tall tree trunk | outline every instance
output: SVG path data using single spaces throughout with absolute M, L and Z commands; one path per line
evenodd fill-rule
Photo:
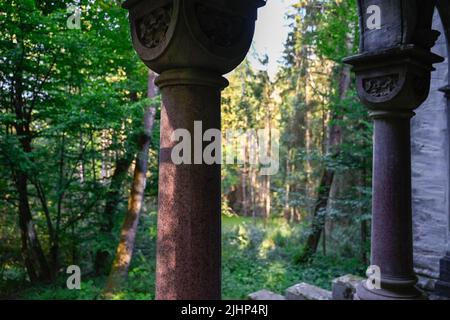
M 292 206 L 289 201 L 290 211 L 290 222 L 292 223 L 296 222 L 294 223 L 300 222 L 301 218 L 299 213 L 298 210 L 298 205 L 296 204 Z M 290 168 L 289 171 L 291 174 L 295 172 L 296 168 L 295 160 L 292 155 L 290 158 L 291 159 L 291 163 L 289 165 Z M 293 181 L 289 184 L 290 188 L 290 194 L 295 194 L 297 190 L 297 186 L 295 182 Z M 293 152 L 295 152 L 295 149 L 292 149 Z
M 290 180 L 291 171 L 290 170 L 291 166 L 293 149 L 288 149 L 285 164 L 285 181 L 284 179 L 285 185 L 285 191 L 286 195 L 284 203 L 285 207 L 287 210 L 290 206 L 290 202 L 289 195 L 291 187 Z
M 84 184 L 85 176 L 85 170 L 84 159 L 82 156 L 80 159 L 79 166 L 79 170 L 78 168 L 79 174 L 80 184 Z M 80 139 L 79 146 L 80 154 L 82 154 L 84 149 L 83 135 L 81 131 L 80 133 Z
M 264 184 L 264 197 L 263 201 L 264 207 L 264 212 L 265 218 L 266 220 L 270 218 L 271 212 L 271 176 L 266 174 Z M 267 148 L 266 152 L 269 159 L 271 159 L 272 155 L 272 128 L 271 126 L 272 122 L 270 108 L 269 111 L 268 116 L 266 120 L 268 129 L 268 139 Z M 261 140 L 260 143 L 264 143 Z
M 48 263 L 40 243 L 33 221 L 29 201 L 28 187 L 29 177 L 25 169 L 19 167 L 14 177 L 16 189 L 19 197 L 19 225 L 21 233 L 22 251 L 24 261 L 29 277 L 32 282 L 38 281 L 49 281 L 52 277 Z M 31 116 L 31 109 L 26 108 L 23 97 L 22 74 L 20 71 L 15 75 L 12 95 L 16 119 L 15 130 L 23 152 L 30 155 L 32 149 L 32 134 L 30 130 Z
M 19 224 L 21 232 L 22 246 L 22 252 L 25 264 L 29 277 L 32 282 L 38 281 L 47 281 L 51 279 L 51 272 L 36 232 L 32 218 L 31 211 L 29 205 L 29 200 L 27 188 L 28 182 L 28 178 L 26 174 L 22 172 L 18 172 L 16 180 L 16 186 L 19 197 Z
M 325 225 L 328 200 L 335 173 L 334 169 L 330 168 L 325 168 L 324 172 L 321 179 L 318 192 L 318 198 L 315 204 L 312 219 L 311 230 L 300 257 L 299 258 L 299 262 L 306 262 L 316 253 L 321 236 L 322 236 Z M 331 124 L 327 144 L 327 153 L 331 155 L 333 159 L 339 156 L 340 151 L 339 147 L 342 141 L 342 129 L 338 123 L 342 117 L 333 112 L 331 116 Z M 344 99 L 350 86 L 350 68 L 346 65 L 342 67 L 339 79 L 339 100 L 341 103 Z
M 250 176 L 250 185 L 249 183 L 250 194 L 251 210 L 252 216 L 254 223 L 256 220 L 257 211 L 256 192 L 256 184 L 257 184 L 255 171 L 254 166 L 255 165 L 251 165 L 249 166 Z
M 247 174 L 246 175 L 247 170 L 246 166 L 244 163 L 244 168 L 242 169 L 241 176 L 241 183 L 242 203 L 242 212 L 243 216 L 248 216 L 248 211 L 247 206 L 248 208 L 247 201 L 247 182 L 246 184 Z
M 243 147 L 244 153 L 243 168 L 241 172 L 241 176 L 242 196 L 242 213 L 245 217 L 249 215 L 248 208 L 249 207 L 248 203 L 247 186 L 248 173 L 249 171 L 247 165 L 247 158 L 248 152 L 247 143 L 246 139 L 243 139 Z
M 123 184 L 128 174 L 128 171 L 133 161 L 134 153 L 126 151 L 124 156 L 120 157 L 116 162 L 115 168 L 107 194 L 103 217 L 100 229 L 101 234 L 105 237 L 111 235 L 114 223 L 114 216 L 118 205 L 121 199 L 121 192 Z M 107 265 L 110 255 L 108 250 L 104 249 L 99 249 L 95 255 L 95 263 L 94 267 L 96 275 L 107 273 Z
M 291 189 L 290 182 L 290 178 L 289 180 L 290 174 L 290 170 L 289 172 L 290 166 L 290 155 L 291 151 L 289 149 L 285 164 L 285 188 L 284 209 L 284 215 L 285 219 L 289 222 L 293 222 L 291 220 L 292 217 L 290 213 L 291 209 L 290 208 L 290 187 Z
M 112 236 L 114 225 L 114 218 L 117 211 L 117 208 L 121 201 L 123 184 L 128 176 L 128 173 L 135 157 L 135 152 L 132 141 L 137 137 L 133 134 L 129 134 L 125 143 L 125 152 L 116 159 L 115 167 L 107 193 L 105 206 L 103 211 L 103 215 L 100 227 L 100 233 L 105 238 Z M 109 248 L 99 248 L 95 254 L 94 270 L 97 275 L 108 273 L 110 268 L 109 262 L 110 258 L 110 253 Z M 137 93 L 134 92 L 130 94 L 130 100 L 136 102 L 138 101 Z
M 115 168 L 107 195 L 107 199 L 105 205 L 104 212 L 105 222 L 102 226 L 102 231 L 111 232 L 113 228 L 114 224 L 114 215 L 116 211 L 117 207 L 120 202 L 122 185 L 126 178 L 127 177 L 129 168 L 130 168 L 134 158 L 134 154 L 131 152 L 126 152 L 126 154 L 122 157 L 117 160 Z
M 49 239 L 50 255 L 51 261 L 51 269 L 52 275 L 56 275 L 57 271 L 57 266 L 58 248 L 56 235 L 56 231 L 54 228 L 50 213 L 48 206 L 47 199 L 45 194 L 44 189 L 40 181 L 36 179 L 33 183 L 36 189 L 37 195 L 41 204 L 44 214 L 47 226 L 48 233 Z
M 62 217 L 63 203 L 65 196 L 65 186 L 64 188 L 65 180 L 64 174 L 65 166 L 65 157 L 64 159 L 65 151 L 66 137 L 63 131 L 61 139 L 60 153 L 59 168 L 58 191 L 57 210 L 56 225 L 56 229 L 55 234 L 52 240 L 51 250 L 51 256 L 52 270 L 56 273 L 59 267 L 59 234 L 61 225 Z
M 103 130 L 101 134 L 100 142 L 101 148 L 101 168 L 100 173 L 101 179 L 101 183 L 104 184 L 108 177 L 108 163 L 107 165 L 108 159 L 108 152 L 107 147 L 108 143 L 108 139 L 106 130 Z
M 271 176 L 269 175 L 268 174 L 265 178 L 265 197 L 264 201 L 265 207 L 264 209 L 265 213 L 265 218 L 268 219 L 270 218 L 271 212 Z
M 366 247 L 366 244 L 369 233 L 368 226 L 368 221 L 362 217 L 361 219 L 360 226 L 360 251 L 361 261 L 365 264 L 363 265 L 368 265 L 368 259 Z M 365 185 L 366 183 L 366 171 L 365 168 L 359 176 L 359 186 L 361 187 Z M 361 202 L 363 197 L 363 193 L 359 190 L 359 194 L 360 202 Z M 360 210 L 359 215 L 362 216 L 364 215 L 364 210 L 360 207 L 359 212 Z
M 128 208 L 122 228 L 120 240 L 112 267 L 104 292 L 105 298 L 109 298 L 113 293 L 121 288 L 128 275 L 128 271 L 133 254 L 139 219 L 143 202 L 146 183 L 146 178 L 148 163 L 148 156 L 154 122 L 156 113 L 156 109 L 155 105 L 151 105 L 146 110 L 144 116 L 144 130 L 139 140 L 139 152 L 136 158 L 136 162 L 133 181 L 129 198 L 129 203 Z M 149 70 L 148 79 L 148 97 L 153 99 L 156 95 L 156 88 L 154 83 L 156 74 Z
M 32 282 L 39 280 L 40 281 L 48 281 L 52 278 L 49 266 L 47 260 L 43 251 L 32 219 L 32 215 L 29 203 L 28 184 L 29 179 L 27 173 L 20 168 L 17 173 L 15 181 L 16 187 L 19 197 L 19 224 L 21 232 L 22 246 L 22 252 L 25 264 L 29 277 Z M 17 127 L 20 138 L 22 149 L 27 153 L 31 152 L 31 141 L 28 134 L 28 130 Z
M 308 261 L 317 250 L 320 239 L 325 223 L 325 218 L 329 194 L 332 183 L 334 176 L 334 170 L 326 169 L 323 174 L 320 183 L 318 194 L 318 198 L 314 207 L 311 229 L 310 233 L 308 237 L 302 253 L 299 259 L 299 262 L 304 262 Z

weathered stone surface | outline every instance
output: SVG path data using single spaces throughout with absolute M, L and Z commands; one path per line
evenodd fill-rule
M 439 276 L 439 260 L 445 255 L 446 249 L 449 209 L 449 117 L 450 116 L 446 97 L 438 89 L 448 84 L 448 56 L 445 37 L 439 16 L 435 14 L 433 28 L 442 32 L 433 52 L 447 58 L 443 63 L 435 65 L 436 70 L 432 74 L 432 79 L 430 95 L 421 107 L 417 110 L 417 114 L 412 121 L 412 199 L 414 239 L 414 269 L 419 276 L 419 286 L 427 290 L 432 290 L 435 281 Z
M 286 290 L 286 299 L 289 300 L 331 300 L 331 292 L 315 286 L 304 283 L 300 283 L 291 287 Z
M 354 296 L 356 291 L 356 286 L 359 282 L 364 281 L 362 277 L 351 275 L 347 275 L 337 278 L 332 281 L 332 300 L 354 300 Z
M 264 289 L 250 294 L 248 295 L 248 299 L 251 300 L 286 300 L 284 296 L 272 292 Z
M 378 50 L 384 48 L 389 48 L 405 44 L 412 44 L 419 45 L 425 48 L 429 48 L 430 43 L 433 43 L 435 33 L 422 31 L 420 34 L 417 30 L 419 25 L 427 25 L 431 19 L 434 4 L 429 1 L 398 0 L 394 1 L 390 0 L 359 0 L 358 3 L 360 7 L 361 19 L 361 49 L 364 51 Z M 382 16 L 380 28 L 371 28 L 367 22 L 374 13 L 369 9 L 372 4 L 380 7 Z

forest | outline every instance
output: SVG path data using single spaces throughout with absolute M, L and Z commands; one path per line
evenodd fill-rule
M 117 0 L 86 0 L 74 1 L 82 13 L 80 28 L 68 28 L 68 0 L 0 0 L 0 299 L 80 299 L 147 300 L 155 298 L 155 284 L 161 97 L 155 82 L 157 75 L 141 62 L 132 45 L 127 12 Z M 359 38 L 356 0 L 297 0 L 286 15 L 290 30 L 286 40 L 280 68 L 274 78 L 267 72 L 268 56 L 249 51 L 259 62 L 259 68 L 247 58 L 232 72 L 226 75 L 231 85 L 222 92 L 222 131 L 267 129 L 279 132 L 279 141 L 268 141 L 279 145 L 279 167 L 275 175 L 260 175 L 260 164 L 222 164 L 222 294 L 224 299 L 245 299 L 251 293 L 265 288 L 280 293 L 295 283 L 307 282 L 329 290 L 332 279 L 345 274 L 364 275 L 370 254 L 372 145 L 372 124 L 366 109 L 359 101 L 350 68 L 341 61 L 358 51 Z M 68 266 L 79 266 L 82 276 L 80 290 L 67 290 Z M 244 142 L 243 149 L 252 147 Z

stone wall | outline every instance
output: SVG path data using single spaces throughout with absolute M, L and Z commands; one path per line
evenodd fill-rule
M 448 59 L 446 39 L 440 19 L 437 12 L 434 19 L 434 28 L 442 33 L 433 51 L 437 54 L 446 57 L 446 61 L 436 66 L 436 70 L 432 75 L 431 91 L 428 99 L 417 111 L 417 115 L 412 122 L 412 194 L 414 241 L 414 257 L 415 269 L 420 279 L 419 285 L 429 290 L 433 289 L 435 280 L 439 277 L 439 260 L 445 255 L 448 240 L 449 198 L 449 135 L 450 115 L 445 96 L 438 90 L 448 84 Z

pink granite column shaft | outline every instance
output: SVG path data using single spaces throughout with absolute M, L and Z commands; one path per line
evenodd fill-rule
M 371 113 L 374 120 L 374 158 L 373 171 L 372 246 L 371 261 L 372 265 L 379 267 L 381 272 L 381 290 L 373 290 L 380 295 L 380 299 L 399 298 L 416 298 L 421 296 L 415 286 L 417 280 L 413 268 L 413 246 L 411 196 L 411 160 L 410 121 L 414 113 L 410 111 L 395 111 L 389 112 L 384 111 Z
M 220 129 L 221 125 L 220 106 L 222 89 L 227 86 L 227 81 L 218 74 L 190 69 L 165 71 L 156 81 L 161 90 L 163 101 L 161 116 L 161 122 L 159 186 L 158 233 L 157 256 L 156 298 L 160 300 L 216 300 L 221 298 L 221 173 L 220 164 L 209 165 L 205 164 L 174 164 L 171 157 L 172 149 L 178 142 L 172 139 L 174 131 L 178 129 L 187 129 L 192 137 L 192 163 L 194 162 L 194 122 L 202 121 L 203 132 L 209 129 Z

